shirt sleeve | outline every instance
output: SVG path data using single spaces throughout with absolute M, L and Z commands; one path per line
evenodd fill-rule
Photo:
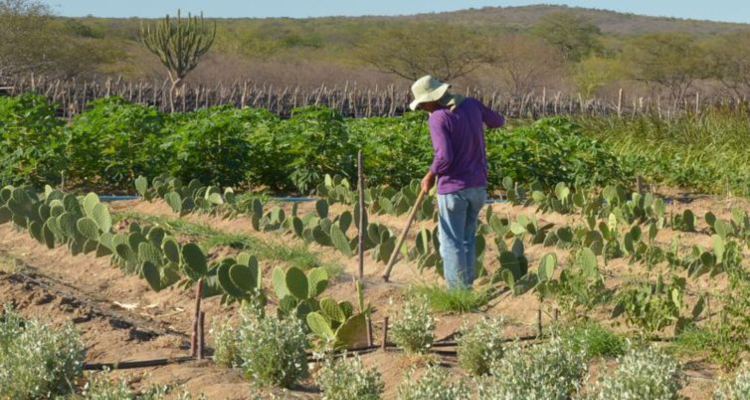
M 429 125 L 434 154 L 433 161 L 430 167 L 430 171 L 438 176 L 443 175 L 448 171 L 453 160 L 453 149 L 448 125 L 446 120 L 437 115 L 429 119 Z
M 504 117 L 487 107 L 480 102 L 480 106 L 482 113 L 482 119 L 485 125 L 491 128 L 499 128 L 505 125 L 505 121 Z

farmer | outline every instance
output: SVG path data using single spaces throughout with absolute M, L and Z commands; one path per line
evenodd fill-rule
M 504 118 L 475 99 L 453 94 L 448 91 L 451 86 L 431 76 L 425 76 L 416 81 L 411 88 L 414 98 L 410 106 L 411 110 L 421 109 L 429 112 L 429 127 L 434 153 L 433 161 L 421 184 L 422 191 L 429 192 L 437 181 L 440 251 L 443 260 L 444 274 L 448 289 L 471 288 L 475 275 L 475 238 L 480 210 L 485 205 L 488 168 L 485 148 L 484 125 L 495 129 L 504 125 Z

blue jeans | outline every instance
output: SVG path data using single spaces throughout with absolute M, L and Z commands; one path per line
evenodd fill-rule
M 478 216 L 486 200 L 486 187 L 475 187 L 448 194 L 438 196 L 439 231 L 440 251 L 443 261 L 443 269 L 448 289 L 463 288 L 470 288 L 474 280 L 475 258 L 475 239 L 478 223 Z

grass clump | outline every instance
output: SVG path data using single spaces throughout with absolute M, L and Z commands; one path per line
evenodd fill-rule
M 448 290 L 436 285 L 424 285 L 422 286 L 414 286 L 411 291 L 413 295 L 426 298 L 431 309 L 436 312 L 454 312 L 463 313 L 476 311 L 489 302 L 490 298 L 489 294 L 486 290 L 463 288 Z
M 430 311 L 429 306 L 426 298 L 418 296 L 406 300 L 400 313 L 395 320 L 391 328 L 391 336 L 395 344 L 402 348 L 408 353 L 423 353 L 433 346 L 435 323 Z
M 399 386 L 397 390 L 397 400 L 469 400 L 473 398 L 471 391 L 464 381 L 451 381 L 450 376 L 446 370 L 438 366 L 430 366 L 418 379 L 414 379 L 415 370 L 411 368 L 405 376 L 405 380 Z
M 237 346 L 238 358 L 246 378 L 258 385 L 269 385 L 289 388 L 308 374 L 308 368 L 306 350 L 308 346 L 307 336 L 300 321 L 295 318 L 280 319 L 272 316 L 262 317 L 256 312 L 243 309 L 242 320 L 239 325 Z
M 10 305 L 5 305 L 4 312 L 0 317 L 0 399 L 28 400 L 43 398 L 53 398 L 73 391 L 73 382 L 81 376 L 85 346 L 72 326 L 68 324 L 60 328 L 53 327 L 34 319 L 26 320 L 14 311 Z
M 583 352 L 588 359 L 596 357 L 615 357 L 624 355 L 627 347 L 627 343 L 625 338 L 605 328 L 596 322 L 591 321 L 574 325 L 563 329 L 560 333 L 560 340 L 564 341 L 566 346 L 577 352 Z
M 324 366 L 315 378 L 317 384 L 323 392 L 323 400 L 380 400 L 385 389 L 381 374 L 375 368 L 366 368 L 358 354 L 348 359 L 345 354 L 344 357 L 337 360 L 331 357 L 326 360 Z
M 522 349 L 518 346 L 508 349 L 504 357 L 492 365 L 491 370 L 492 376 L 480 381 L 479 390 L 479 398 L 483 399 L 522 400 L 530 399 L 543 400 L 552 400 L 567 399 L 579 389 L 583 377 L 587 369 L 585 353 L 566 347 L 566 343 L 560 340 L 555 340 L 546 344 L 526 349 Z
M 652 400 L 679 400 L 679 391 L 682 385 L 679 375 L 679 364 L 670 356 L 652 347 L 645 347 L 630 352 L 620 359 L 620 364 L 611 375 L 601 378 L 586 400 L 593 400 L 647 399 Z
M 724 322 L 705 328 L 692 327 L 680 333 L 667 349 L 676 356 L 691 355 L 698 353 L 707 354 L 709 359 L 717 364 L 725 371 L 731 371 L 737 368 L 742 362 L 742 355 L 748 346 L 744 337 L 743 326 L 734 327 Z
M 724 382 L 718 385 L 712 397 L 713 400 L 739 400 L 750 399 L 750 364 L 744 363 L 737 371 L 733 380 Z
M 695 327 L 691 327 L 678 334 L 668 347 L 669 351 L 676 355 L 681 355 L 694 354 L 697 352 L 709 351 L 717 338 L 715 336 L 714 332 L 708 329 L 702 329 Z
M 504 346 L 503 339 L 501 335 L 505 324 L 503 318 L 485 318 L 480 321 L 471 327 L 464 323 L 461 329 L 461 336 L 457 339 L 458 345 L 458 355 L 459 365 L 465 370 L 473 375 L 478 376 L 489 374 L 491 365 L 498 362 L 503 356 L 504 352 Z

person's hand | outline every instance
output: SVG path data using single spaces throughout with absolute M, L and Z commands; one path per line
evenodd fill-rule
M 435 174 L 430 171 L 424 176 L 424 177 L 421 182 L 421 188 L 425 193 L 429 193 L 430 189 L 431 190 L 435 183 L 435 178 L 436 178 Z

